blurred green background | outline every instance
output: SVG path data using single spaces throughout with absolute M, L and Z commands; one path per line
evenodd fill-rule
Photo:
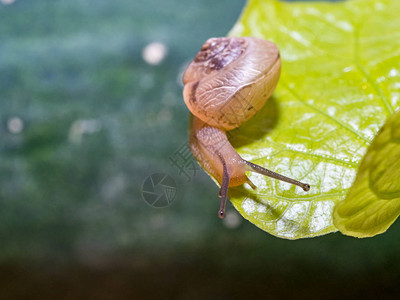
M 188 172 L 189 178 L 169 161 L 187 141 L 189 113 L 182 99 L 181 72 L 208 37 L 226 35 L 239 16 L 245 2 L 241 0 L 142 0 L 35 0 L 0 0 L 0 298 L 60 298 L 67 299 L 94 298 L 99 299 L 132 298 L 242 298 L 247 295 L 268 298 L 306 298 L 322 296 L 326 298 L 371 296 L 393 298 L 400 295 L 399 221 L 384 234 L 370 239 L 357 240 L 337 233 L 313 239 L 293 241 L 278 239 L 263 232 L 240 217 L 229 204 L 229 217 L 223 221 L 217 219 L 218 188 L 202 170 Z M 166 208 L 153 208 L 143 200 L 141 190 L 145 179 L 152 174 L 161 172 L 170 175 L 176 182 L 177 190 L 174 202 Z

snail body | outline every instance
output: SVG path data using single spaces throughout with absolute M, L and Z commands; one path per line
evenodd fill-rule
M 228 187 L 248 183 L 253 189 L 257 188 L 246 175 L 245 171 L 252 171 L 300 186 L 306 191 L 310 189 L 309 185 L 281 175 L 242 159 L 229 142 L 225 132 L 236 128 L 254 116 L 264 105 L 273 92 L 278 82 L 281 68 L 281 61 L 278 48 L 274 43 L 264 40 L 250 37 L 232 38 L 224 38 L 212 38 L 206 41 L 184 74 L 183 79 L 184 86 L 183 95 L 184 100 L 191 113 L 190 138 L 190 147 L 193 154 L 201 165 L 221 186 L 220 192 L 221 206 L 218 214 L 222 219 L 225 215 L 225 209 Z

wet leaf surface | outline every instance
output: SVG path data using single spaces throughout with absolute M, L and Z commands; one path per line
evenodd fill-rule
M 293 239 L 317 236 L 338 230 L 333 225 L 332 215 L 335 204 L 344 199 L 355 178 L 361 161 L 374 137 L 390 115 L 400 108 L 399 76 L 400 72 L 400 17 L 400 3 L 396 1 L 350 1 L 334 3 L 314 2 L 293 3 L 274 1 L 254 1 L 249 1 L 241 17 L 231 32 L 231 36 L 254 36 L 271 40 L 277 44 L 281 52 L 282 62 L 282 72 L 280 81 L 272 99 L 254 118 L 231 134 L 232 144 L 244 158 L 279 173 L 310 184 L 312 189 L 307 193 L 297 187 L 255 174 L 249 174 L 250 179 L 259 187 L 255 192 L 248 185 L 231 190 L 231 201 L 238 211 L 247 219 L 262 229 L 278 237 Z

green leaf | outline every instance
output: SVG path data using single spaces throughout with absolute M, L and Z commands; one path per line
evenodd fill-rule
M 369 237 L 386 231 L 392 223 L 396 220 L 400 213 L 400 111 L 389 119 L 373 142 L 363 160 L 360 167 L 355 181 L 344 201 L 339 202 L 335 207 L 333 219 L 336 226 L 342 233 L 357 237 Z
M 230 36 L 254 36 L 271 40 L 280 48 L 282 60 L 282 74 L 274 95 L 257 115 L 238 129 L 231 132 L 231 142 L 243 158 L 290 177 L 311 184 L 310 192 L 305 192 L 297 187 L 253 173 L 247 174 L 258 187 L 256 192 L 246 185 L 230 190 L 230 199 L 237 210 L 247 219 L 260 228 L 278 237 L 293 239 L 317 236 L 338 230 L 333 223 L 333 209 L 338 202 L 344 199 L 355 178 L 361 161 L 374 137 L 390 115 L 400 108 L 400 0 L 362 0 L 331 3 L 325 2 L 301 2 L 293 3 L 274 1 L 250 0 Z M 397 180 L 394 190 L 400 185 Z

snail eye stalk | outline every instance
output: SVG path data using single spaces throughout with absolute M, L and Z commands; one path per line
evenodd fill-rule
M 248 166 L 247 169 L 249 171 L 255 172 L 275 179 L 289 183 L 296 185 L 300 187 L 305 191 L 309 191 L 310 189 L 310 185 L 306 183 L 304 183 L 282 175 L 260 166 L 245 160 L 246 165 Z
M 229 186 L 230 176 L 227 170 L 225 162 L 223 160 L 223 179 L 221 187 L 219 192 L 219 196 L 221 199 L 221 201 L 220 208 L 218 213 L 218 217 L 222 219 L 225 218 L 225 210 L 227 199 L 227 195 Z

